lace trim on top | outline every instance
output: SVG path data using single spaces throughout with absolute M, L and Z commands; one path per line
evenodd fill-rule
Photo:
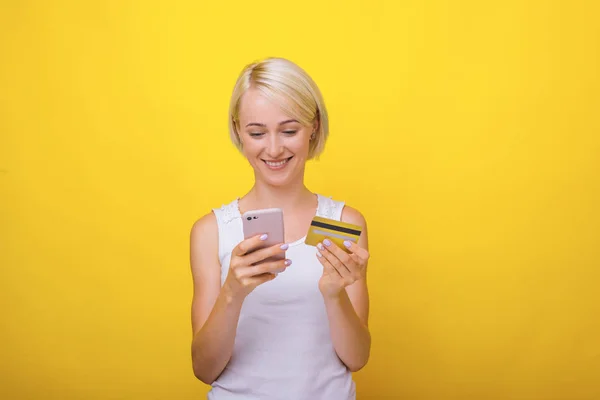
M 220 209 L 222 213 L 222 221 L 227 224 L 231 222 L 236 219 L 241 218 L 239 211 L 238 204 L 238 199 L 235 200 L 228 204 L 220 206 Z
M 332 199 L 332 196 L 327 197 L 317 194 L 317 210 L 316 215 L 331 219 L 336 219 L 336 214 L 338 213 L 338 204 Z M 222 205 L 220 208 L 222 215 L 222 221 L 227 224 L 228 224 L 237 219 L 241 219 L 241 216 L 238 203 L 239 199 L 236 199 L 228 204 Z M 343 203 L 340 203 L 339 206 L 343 206 Z
M 335 203 L 331 196 L 329 197 L 321 197 L 322 201 L 319 205 L 321 206 L 317 214 L 325 218 L 331 219 L 335 219 L 336 204 Z

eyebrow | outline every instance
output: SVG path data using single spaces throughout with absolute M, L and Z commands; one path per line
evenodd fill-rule
M 253 126 L 254 126 L 266 127 L 266 124 L 251 122 L 246 125 L 246 127 Z M 279 123 L 279 125 L 282 125 L 292 122 L 300 123 L 297 120 L 293 119 L 288 119 L 290 120 L 286 120 Z

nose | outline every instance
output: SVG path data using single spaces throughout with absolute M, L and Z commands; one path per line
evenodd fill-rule
M 284 151 L 284 147 L 281 138 L 276 134 L 270 134 L 268 144 L 266 151 L 267 155 L 272 159 L 278 159 L 278 157 L 282 155 Z

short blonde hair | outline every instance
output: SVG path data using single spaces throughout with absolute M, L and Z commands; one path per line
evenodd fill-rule
M 318 158 L 323 151 L 329 133 L 328 116 L 322 94 L 314 81 L 304 70 L 294 63 L 284 58 L 270 57 L 247 65 L 240 74 L 235 84 L 230 102 L 229 115 L 229 129 L 231 140 L 240 152 L 242 148 L 238 130 L 239 120 L 239 104 L 242 96 L 249 88 L 255 88 L 261 91 L 263 95 L 279 104 L 284 111 L 304 125 L 312 125 L 316 120 L 318 124 L 314 139 L 310 143 L 308 158 Z

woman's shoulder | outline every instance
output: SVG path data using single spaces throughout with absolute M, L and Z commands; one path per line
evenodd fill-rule
M 211 211 L 198 218 L 192 225 L 191 232 L 192 237 L 199 237 L 206 236 L 210 236 L 217 231 L 217 218 L 215 214 Z
M 190 249 L 192 257 L 198 259 L 202 259 L 203 255 L 212 253 L 217 254 L 217 250 L 219 245 L 218 240 L 218 228 L 216 216 L 211 212 L 209 212 L 197 219 L 192 225 L 190 233 Z M 192 262 L 192 269 L 198 268 Z
M 220 207 L 216 207 L 211 210 L 211 213 L 215 215 L 217 222 L 227 224 L 236 219 L 240 218 L 238 202 L 239 198 L 237 198 L 227 203 L 223 204 Z
M 366 220 L 364 216 L 358 209 L 351 206 L 347 204 L 344 205 L 341 216 L 341 221 L 357 225 L 364 227 L 366 226 Z
M 235 200 L 222 204 L 221 206 L 212 208 L 193 223 L 192 231 L 202 233 L 216 232 L 218 228 L 218 224 L 221 222 L 227 223 L 239 217 L 238 215 L 238 199 L 233 199 Z
M 356 208 L 346 204 L 342 211 L 341 217 L 340 221 L 347 223 L 360 226 L 363 233 L 360 236 L 358 244 L 362 247 L 368 250 L 368 232 L 366 219 L 361 211 Z
M 322 203 L 322 211 L 325 216 L 329 218 L 334 218 L 337 216 L 342 222 L 346 222 L 362 226 L 366 226 L 366 221 L 362 213 L 356 208 L 348 204 L 346 201 L 337 199 L 331 196 L 326 196 L 319 194 L 319 198 Z

